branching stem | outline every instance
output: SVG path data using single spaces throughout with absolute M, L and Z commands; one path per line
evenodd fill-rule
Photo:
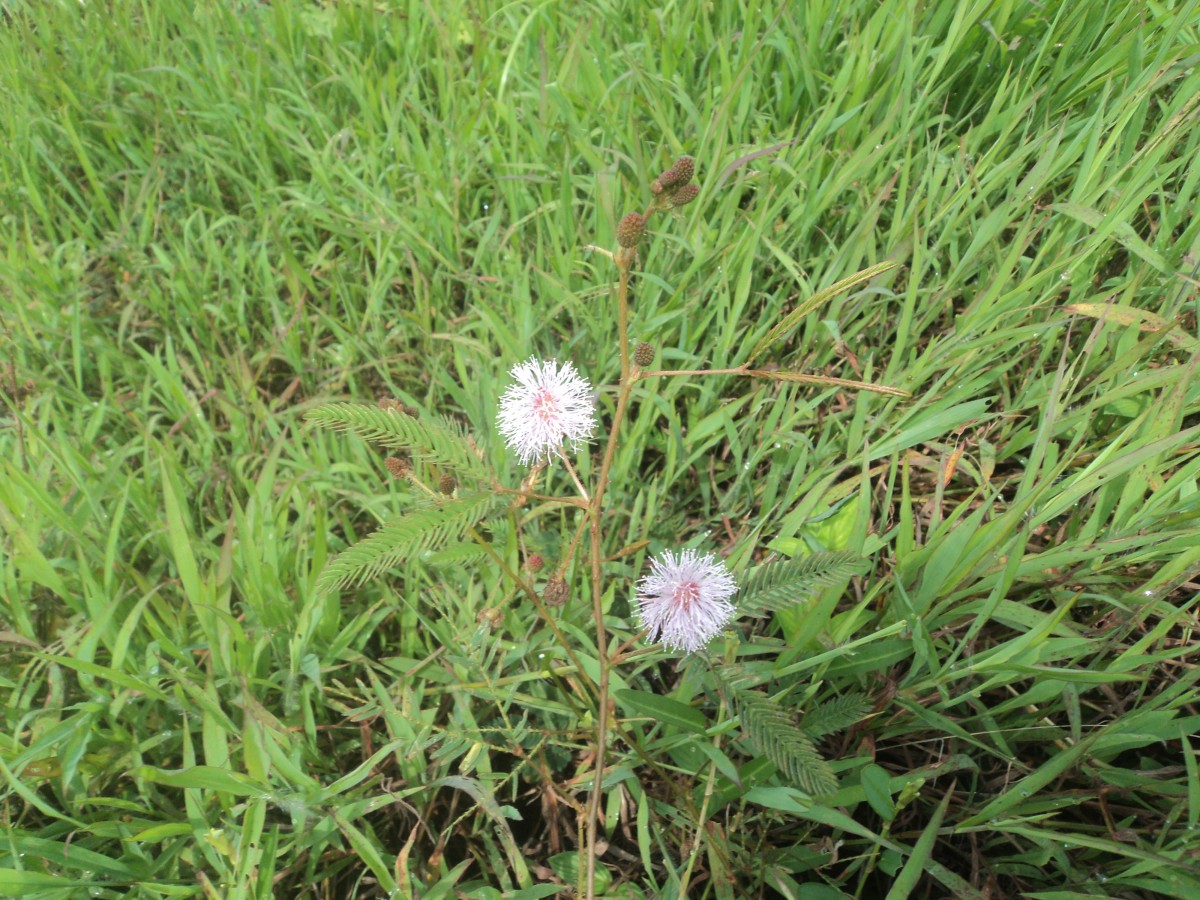
M 580 494 L 585 506 L 590 503 L 590 498 L 586 489 L 583 485 L 574 466 L 567 455 L 559 448 L 558 455 L 564 464 L 576 488 Z

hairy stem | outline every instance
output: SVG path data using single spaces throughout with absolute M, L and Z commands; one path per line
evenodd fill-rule
M 749 371 L 747 366 L 744 364 L 738 367 L 722 369 L 674 370 L 660 370 L 644 372 L 639 372 L 638 376 L 639 380 L 654 377 L 682 376 L 717 375 L 738 375 L 745 374 Z
M 594 781 L 588 807 L 586 835 L 586 898 L 594 898 L 596 847 L 607 744 L 610 661 L 607 652 L 607 637 L 603 619 L 601 515 L 604 497 L 615 455 L 619 430 L 625 415 L 633 383 L 628 334 L 628 295 L 632 253 L 620 252 L 614 258 L 620 268 L 617 294 L 620 362 L 621 373 L 616 406 L 602 463 L 589 508 L 591 529 L 592 592 L 599 667 L 599 706 L 596 725 L 595 768 Z

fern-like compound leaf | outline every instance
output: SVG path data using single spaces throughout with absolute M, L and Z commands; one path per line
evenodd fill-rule
M 416 460 L 434 463 L 463 475 L 482 480 L 492 479 L 491 469 L 475 450 L 462 427 L 452 420 L 441 417 L 410 415 L 398 409 L 385 409 L 364 404 L 334 403 L 318 407 L 307 413 L 307 418 L 321 426 L 344 432 L 350 432 L 385 447 L 406 449 Z
M 494 494 L 480 493 L 445 501 L 435 506 L 419 508 L 386 524 L 383 528 L 345 550 L 330 563 L 318 579 L 317 588 L 322 591 L 356 586 L 381 574 L 392 567 L 420 553 L 440 547 L 450 541 L 459 539 L 485 516 L 497 499 Z
M 738 600 L 739 615 L 761 616 L 770 611 L 779 610 L 805 599 L 815 590 L 829 586 L 842 579 L 865 572 L 868 564 L 866 560 L 854 553 L 845 551 L 815 553 L 804 557 L 767 563 L 756 567 L 742 583 Z
M 808 737 L 815 739 L 851 727 L 864 719 L 871 710 L 872 704 L 865 695 L 853 693 L 829 699 L 805 713 L 800 722 L 799 727 Z
M 831 793 L 837 789 L 837 780 L 828 762 L 820 756 L 811 739 L 793 723 L 791 716 L 780 704 L 757 692 L 734 691 L 733 696 L 743 729 L 752 744 L 772 762 L 787 779 L 806 792 L 814 796 Z

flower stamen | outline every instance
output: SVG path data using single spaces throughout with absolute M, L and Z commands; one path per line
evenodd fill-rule
M 639 581 L 638 599 L 641 622 L 648 630 L 650 640 L 661 640 L 667 648 L 693 652 L 699 650 L 724 629 L 736 612 L 729 600 L 737 591 L 737 584 L 723 563 L 710 554 L 702 555 L 689 549 L 675 553 L 668 551 L 651 560 L 651 572 Z

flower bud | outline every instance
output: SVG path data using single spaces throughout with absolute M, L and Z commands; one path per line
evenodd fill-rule
M 662 172 L 656 181 L 664 189 L 669 189 L 681 183 L 679 179 L 679 175 L 674 168 Z
M 406 460 L 392 456 L 385 458 L 385 465 L 391 474 L 397 478 L 407 478 L 411 471 L 411 467 Z
M 640 342 L 635 348 L 633 358 L 636 365 L 643 368 L 650 366 L 654 361 L 656 355 L 654 346 L 646 342 Z
M 699 193 L 699 186 L 695 184 L 685 184 L 676 191 L 670 200 L 673 207 L 681 207 L 689 203 L 697 197 Z
M 525 567 L 529 572 L 534 573 L 540 572 L 544 566 L 544 559 L 540 554 L 534 553 L 527 556 L 525 563 Z
M 617 238 L 619 246 L 627 249 L 636 247 L 644 234 L 645 224 L 645 218 L 638 213 L 632 212 L 624 217 L 617 226 Z
M 444 474 L 440 476 L 438 483 L 438 488 L 441 493 L 448 496 L 454 493 L 456 485 L 455 479 L 449 474 Z

